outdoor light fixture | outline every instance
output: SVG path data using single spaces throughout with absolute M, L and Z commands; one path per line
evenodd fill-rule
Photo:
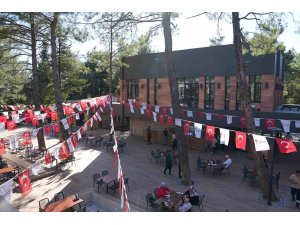
M 265 84 L 265 89 L 268 89 L 269 87 L 269 85 L 267 81 Z

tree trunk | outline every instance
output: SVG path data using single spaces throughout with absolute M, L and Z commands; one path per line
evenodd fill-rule
M 166 12 L 167 13 L 162 13 L 163 21 L 163 27 L 165 43 L 165 50 L 166 68 L 166 72 L 169 79 L 169 84 L 174 118 L 181 118 L 180 108 L 179 101 L 179 96 L 176 79 L 172 48 L 172 37 L 170 23 L 170 13 Z M 189 164 L 189 160 L 187 151 L 187 147 L 183 133 L 182 128 L 178 126 L 175 126 L 175 131 L 177 139 L 178 145 L 179 161 L 181 166 L 183 178 L 182 183 L 186 185 L 191 185 L 191 176 Z
M 61 81 L 58 75 L 57 53 L 56 42 L 56 29 L 58 21 L 58 13 L 54 13 L 54 17 L 50 24 L 51 30 L 51 60 L 52 74 L 55 91 L 56 104 L 58 116 L 60 121 L 65 118 L 63 111 L 62 100 L 61 85 Z M 60 122 L 60 127 L 61 133 L 60 131 L 61 136 L 60 141 L 62 142 L 68 139 L 69 136 L 67 130 L 65 130 L 62 123 Z
M 239 89 L 241 100 L 241 109 L 246 119 L 247 132 L 252 133 L 256 133 L 254 121 L 253 114 L 250 104 L 249 87 L 246 80 L 245 69 L 244 71 L 245 65 L 243 59 L 242 48 L 242 44 L 241 40 L 242 38 L 241 33 L 239 13 L 237 12 L 233 12 L 232 15 L 233 30 L 235 50 L 236 67 L 237 71 L 237 76 L 239 84 Z M 259 183 L 264 198 L 268 198 L 269 194 L 269 172 L 264 162 L 262 152 L 256 152 L 255 149 L 253 140 L 251 135 L 250 146 L 250 151 L 252 151 L 255 157 L 255 165 L 257 170 Z M 277 197 L 275 193 L 273 187 L 272 194 L 272 199 L 277 201 Z
M 33 87 L 33 101 L 35 106 L 35 110 L 40 110 L 41 98 L 39 87 L 39 80 L 37 68 L 37 62 L 36 37 L 35 28 L 36 30 L 35 24 L 34 13 L 30 13 L 30 24 L 31 38 L 31 42 L 32 62 L 32 67 Z M 46 147 L 44 138 L 43 129 L 40 129 L 38 133 L 37 134 L 38 143 L 39 149 L 45 148 Z M 43 125 L 41 120 L 39 120 L 39 122 L 38 127 L 41 128 Z

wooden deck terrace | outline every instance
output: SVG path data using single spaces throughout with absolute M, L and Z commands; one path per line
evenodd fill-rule
M 248 158 L 245 152 L 229 151 L 225 153 L 219 152 L 213 155 L 207 152 L 201 152 L 193 150 L 188 150 L 192 178 L 195 183 L 195 187 L 198 192 L 205 195 L 203 203 L 205 212 L 224 212 L 227 210 L 237 212 L 270 212 L 288 211 L 295 212 L 299 211 L 295 206 L 295 202 L 291 201 L 288 179 L 289 175 L 295 172 L 299 167 L 300 158 L 299 154 L 291 156 L 278 155 L 274 164 L 274 175 L 277 171 L 281 171 L 281 177 L 279 181 L 279 191 L 278 195 L 281 201 L 270 206 L 267 205 L 267 201 L 261 199 L 260 191 L 256 184 L 251 188 L 249 181 L 242 183 L 242 169 L 245 164 L 252 169 L 254 162 Z M 38 211 L 38 201 L 45 197 L 52 198 L 54 193 L 62 190 L 66 196 L 75 193 L 79 193 L 83 190 L 92 187 L 92 175 L 106 169 L 111 169 L 114 155 L 111 151 L 107 152 L 103 147 L 96 146 L 91 148 L 81 144 L 81 149 L 75 152 L 76 164 L 63 172 L 54 176 L 37 181 L 32 184 L 33 191 L 27 199 L 22 199 L 18 193 L 13 193 L 13 205 L 21 211 Z M 165 181 L 170 188 L 176 191 L 184 191 L 188 188 L 179 183 L 178 175 L 178 164 L 173 165 L 172 172 L 172 176 L 163 174 L 165 162 L 157 163 L 151 160 L 151 151 L 159 148 L 165 150 L 171 148 L 157 144 L 148 145 L 139 137 L 129 135 L 127 138 L 127 148 L 125 152 L 120 152 L 120 157 L 123 173 L 127 177 L 129 177 L 129 189 L 127 191 L 129 203 L 137 207 L 141 211 L 145 211 L 146 207 L 146 197 L 147 193 L 153 193 L 153 190 L 159 185 L 161 181 Z M 208 170 L 203 177 L 201 172 L 196 173 L 196 160 L 199 155 L 203 160 L 212 157 L 223 160 L 225 154 L 229 154 L 233 161 L 230 176 L 219 176 L 213 177 L 212 172 Z M 97 129 L 88 132 L 96 136 L 110 132 L 107 130 Z M 106 196 L 105 190 L 100 188 L 99 195 Z M 117 201 L 121 201 L 117 191 L 114 197 Z M 198 211 L 198 207 L 193 207 L 193 211 Z M 117 170 L 117 164 L 114 169 Z

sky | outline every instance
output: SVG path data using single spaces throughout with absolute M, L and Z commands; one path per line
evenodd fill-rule
M 210 45 L 209 39 L 215 36 L 217 28 L 216 22 L 209 21 L 206 16 L 195 17 L 186 19 L 191 16 L 196 15 L 200 12 L 183 12 L 180 17 L 173 22 L 178 25 L 178 31 L 173 36 L 173 50 L 178 50 L 194 48 L 206 47 Z M 286 13 L 286 19 L 287 25 L 286 29 L 279 39 L 281 41 L 286 45 L 287 49 L 294 48 L 300 54 L 300 34 L 296 34 L 295 31 L 297 30 L 296 25 L 293 21 L 292 16 Z M 78 51 L 81 56 L 86 54 L 86 52 L 92 50 L 95 46 L 98 50 L 100 47 L 99 40 L 94 40 L 84 43 L 77 43 L 73 42 L 72 50 Z M 225 38 L 223 44 L 233 44 L 232 26 L 233 25 L 229 23 L 224 21 L 220 23 L 220 27 Z M 154 37 L 151 44 L 152 48 L 155 52 L 159 52 L 164 51 L 164 38 L 161 30 L 158 36 Z M 251 31 L 255 31 L 256 27 L 256 23 L 253 21 L 242 21 L 241 26 L 245 30 Z M 144 24 L 138 28 L 140 35 L 146 32 L 149 25 Z M 296 21 L 300 21 L 300 13 L 294 13 L 294 17 Z

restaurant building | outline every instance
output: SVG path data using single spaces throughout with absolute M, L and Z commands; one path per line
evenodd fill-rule
M 234 110 L 240 109 L 240 101 L 238 90 L 234 52 L 234 45 L 219 46 L 173 51 L 174 59 L 180 102 L 183 107 L 197 108 L 201 109 Z M 122 99 L 132 98 L 152 105 L 171 106 L 171 99 L 168 79 L 165 70 L 165 60 L 164 53 L 154 53 L 127 57 L 124 57 L 123 62 L 128 65 L 123 67 L 120 87 L 121 87 L 120 95 Z M 282 54 L 278 53 L 259 56 L 245 56 L 246 70 L 247 79 L 250 87 L 250 91 L 251 103 L 254 110 L 266 112 L 271 112 L 283 103 L 283 83 L 284 79 Z

